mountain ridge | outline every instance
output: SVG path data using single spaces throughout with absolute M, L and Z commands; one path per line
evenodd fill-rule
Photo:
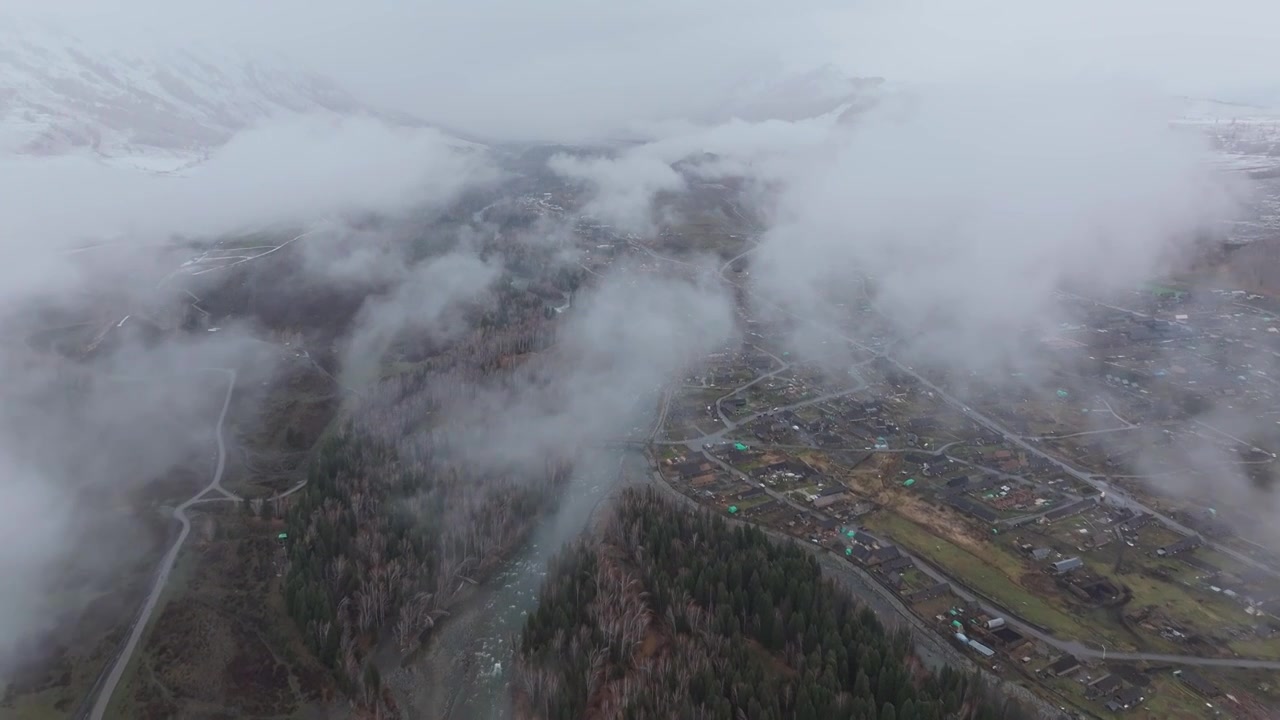
M 408 115 L 369 107 L 332 81 L 318 74 L 236 57 L 223 50 L 221 58 L 201 49 L 176 47 L 149 52 L 94 46 L 71 34 L 46 27 L 5 23 L 0 32 L 0 153 L 41 156 L 83 154 L 153 172 L 173 172 L 199 163 L 237 134 L 278 117 L 302 114 L 369 115 L 394 125 L 423 127 L 428 124 Z

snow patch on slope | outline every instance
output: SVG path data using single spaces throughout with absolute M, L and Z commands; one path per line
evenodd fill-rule
M 44 156 L 81 154 L 98 157 L 114 165 L 155 172 L 169 172 L 199 164 L 241 132 L 278 116 L 317 113 L 335 115 L 373 114 L 336 85 L 319 76 L 243 60 L 228 53 L 182 48 L 144 52 L 92 43 L 44 25 L 5 21 L 0 24 L 0 153 Z M 382 115 L 389 122 L 411 124 L 411 119 Z

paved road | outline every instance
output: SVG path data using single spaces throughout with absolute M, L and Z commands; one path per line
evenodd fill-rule
M 1008 441 L 1056 466 L 1062 471 L 1106 494 L 1114 504 L 1150 514 L 1169 527 L 1187 535 L 1199 535 L 1199 533 L 1154 509 L 1143 504 L 1109 483 L 1102 477 L 1085 472 L 1041 450 L 1033 444 L 1022 439 L 995 421 L 974 410 L 948 394 L 936 385 L 895 359 L 886 356 L 887 360 L 931 390 L 939 397 L 960 410 L 967 416 L 991 430 L 1000 434 Z M 1220 543 L 1205 538 L 1205 545 L 1261 572 L 1280 579 L 1280 571 Z
M 1260 669 L 1280 669 L 1280 660 L 1267 660 L 1244 658 L 1218 658 L 1152 653 L 1137 653 L 1109 651 L 1099 643 L 1086 644 L 1080 641 L 1058 638 L 1036 626 L 1019 619 L 1008 609 L 991 603 L 967 588 L 962 581 L 948 575 L 932 564 L 908 553 L 899 546 L 902 555 L 913 560 L 919 570 L 937 582 L 948 583 L 956 595 L 964 600 L 975 603 L 991 616 L 1005 618 L 1007 623 L 1023 634 L 1034 638 L 1061 651 L 1086 659 L 1160 662 L 1172 664 Z
M 1081 658 L 1162 662 L 1186 665 L 1280 670 L 1280 661 L 1242 658 L 1214 658 L 1153 653 L 1108 652 L 1105 648 L 1094 649 L 1078 641 L 1057 638 L 1035 626 L 1018 619 L 1014 613 L 986 602 L 967 589 L 964 584 L 925 562 L 904 552 L 927 574 L 939 582 L 947 582 L 961 598 L 977 602 L 989 613 L 1006 618 L 1007 622 L 1040 641 Z M 868 347 L 830 328 L 798 316 L 779 307 L 784 312 L 799 320 L 808 322 L 853 346 L 885 359 L 935 393 L 938 397 L 988 429 L 998 433 L 1010 442 L 1058 467 L 1064 472 L 1110 495 L 1117 504 L 1150 513 L 1167 525 L 1188 534 L 1195 534 L 1189 529 L 1131 498 L 1096 476 L 1084 472 L 1042 451 L 993 420 L 973 410 L 906 365 L 886 354 Z M 1260 570 L 1280 577 L 1280 572 L 1217 543 L 1207 543 L 1216 549 Z M 727 471 L 756 485 L 748 476 L 705 451 L 703 455 Z M 787 496 L 760 485 L 773 499 L 806 511 Z M 701 450 L 698 443 L 708 437 L 723 435 L 722 431 L 687 442 L 691 448 Z M 644 247 L 650 255 L 682 264 L 686 263 L 659 255 Z
M 1199 535 L 1199 533 L 1133 498 L 1118 488 L 1112 486 L 1102 477 L 1087 473 L 1043 451 L 988 417 L 974 410 L 946 392 L 910 367 L 883 351 L 877 351 L 840 332 L 809 318 L 802 317 L 759 296 L 750 289 L 743 289 L 759 300 L 800 321 L 809 323 L 820 330 L 855 347 L 881 357 L 934 392 L 938 397 L 988 429 L 1001 435 L 1004 439 L 1045 460 L 1071 476 L 1092 486 L 1100 492 L 1109 495 L 1116 505 L 1151 514 L 1167 526 L 1186 535 Z M 1221 543 L 1204 538 L 1206 545 L 1254 569 L 1280 579 L 1280 572 L 1270 566 Z M 1125 312 L 1135 312 L 1117 308 L 1112 308 Z
M 125 645 L 117 656 L 111 669 L 101 686 L 88 717 L 92 720 L 102 720 L 115 690 L 137 647 L 154 611 L 184 542 L 190 530 L 190 522 L 185 513 L 186 509 L 198 502 L 207 493 L 215 490 L 222 493 L 229 499 L 236 497 L 221 487 L 221 479 L 225 468 L 226 454 L 223 427 L 236 382 L 236 370 L 215 369 L 227 375 L 228 381 L 226 393 L 216 426 L 216 437 L 218 456 L 215 470 L 209 484 L 173 510 L 173 516 L 181 525 L 180 533 L 161 563 L 150 592 L 139 615 L 135 620 Z

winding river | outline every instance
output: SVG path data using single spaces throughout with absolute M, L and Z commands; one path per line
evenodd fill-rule
M 477 587 L 474 594 L 441 624 L 439 632 L 430 639 L 426 651 L 407 666 L 385 674 L 405 717 L 450 720 L 504 720 L 511 717 L 509 682 L 513 648 L 529 612 L 533 611 L 548 562 L 564 545 L 582 533 L 607 498 L 629 481 L 642 482 L 647 476 L 647 460 L 639 450 L 590 450 L 577 464 L 561 506 L 535 529 L 527 545 L 498 573 Z

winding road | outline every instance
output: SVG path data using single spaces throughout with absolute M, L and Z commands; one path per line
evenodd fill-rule
M 150 592 L 138 616 L 131 627 L 127 641 L 118 653 L 109 671 L 95 688 L 96 694 L 90 711 L 87 716 L 91 720 L 101 720 L 104 716 L 115 691 L 138 645 L 156 607 L 181 549 L 189 533 L 191 525 L 185 511 L 213 490 L 221 493 L 223 497 L 210 499 L 239 500 L 238 496 L 222 487 L 221 482 L 226 463 L 226 447 L 223 432 L 223 427 L 234 390 L 237 377 L 236 371 L 230 369 L 210 368 L 204 370 L 225 373 L 228 380 L 226 392 L 216 426 L 217 462 L 210 483 L 174 509 L 172 515 L 181 525 L 180 533 L 160 564 Z

